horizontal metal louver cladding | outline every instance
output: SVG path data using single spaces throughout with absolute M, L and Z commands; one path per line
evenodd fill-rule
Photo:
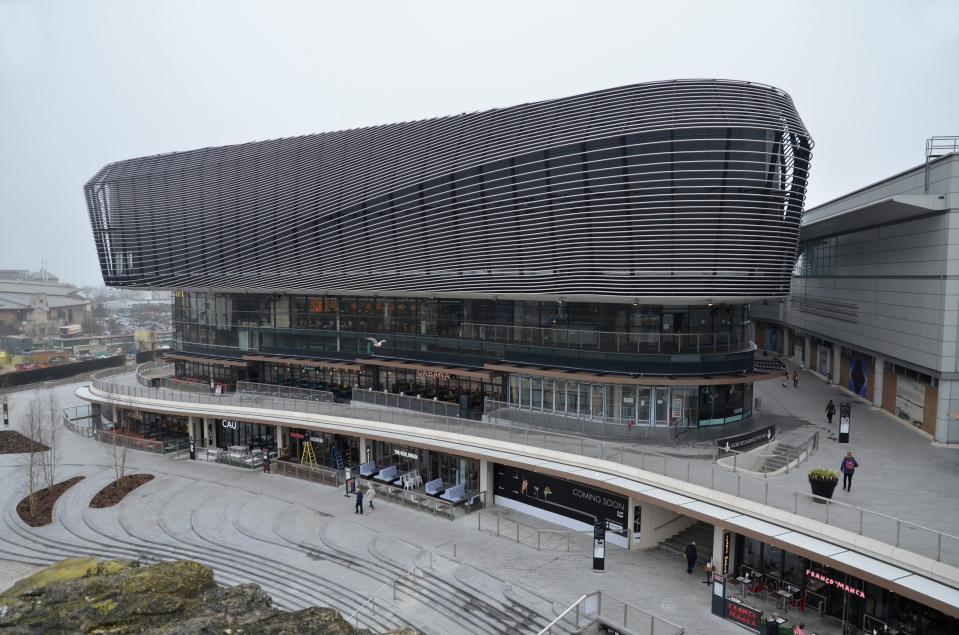
M 808 178 L 812 142 L 788 94 L 775 88 L 751 83 L 717 80 L 685 80 L 632 85 L 566 98 L 455 116 L 131 159 L 106 166 L 86 184 L 86 196 L 104 280 L 112 286 L 249 291 L 408 294 L 527 297 L 740 301 L 788 294 Z

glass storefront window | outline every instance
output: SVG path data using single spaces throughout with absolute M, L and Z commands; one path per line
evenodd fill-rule
M 276 449 L 275 427 L 271 425 L 264 425 L 239 421 L 216 419 L 214 427 L 214 432 L 217 447 L 223 449 L 233 446 L 245 446 L 249 449 L 263 448 Z

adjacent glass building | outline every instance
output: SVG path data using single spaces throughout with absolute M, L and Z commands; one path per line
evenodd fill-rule
M 795 259 L 812 143 L 788 95 L 773 87 L 734 81 L 687 80 L 632 85 L 566 98 L 450 117 L 133 159 L 105 166 L 85 186 L 103 276 L 109 286 L 173 289 L 176 370 L 181 379 L 228 384 L 243 380 L 329 390 L 344 400 L 364 389 L 455 404 L 461 417 L 480 417 L 495 407 L 498 417 L 525 410 L 635 425 L 684 427 L 725 423 L 749 416 L 753 383 L 776 369 L 755 367 L 750 302 L 787 296 Z

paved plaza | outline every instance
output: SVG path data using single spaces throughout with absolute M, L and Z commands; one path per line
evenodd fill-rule
M 700 575 L 687 576 L 682 557 L 662 549 L 630 553 L 613 546 L 607 554 L 607 572 L 592 572 L 588 540 L 573 541 L 569 551 L 534 547 L 478 530 L 476 513 L 451 521 L 378 499 L 375 510 L 359 516 L 342 490 L 261 472 L 130 451 L 130 472 L 148 472 L 158 476 L 112 509 L 88 509 L 89 498 L 112 479 L 112 469 L 102 444 L 64 432 L 62 477 L 87 476 L 57 503 L 54 525 L 31 530 L 18 521 L 12 508 L 24 493 L 15 455 L 0 456 L 4 533 L 0 556 L 11 564 L 8 571 L 27 574 L 32 566 L 79 554 L 150 559 L 189 558 L 210 565 L 223 585 L 257 581 L 274 597 L 277 605 L 287 610 L 312 605 L 334 606 L 348 616 L 376 592 L 376 600 L 361 611 L 361 624 L 380 631 L 407 624 L 430 633 L 535 632 L 583 594 L 597 590 L 676 623 L 697 634 L 741 634 L 741 628 L 709 615 L 709 595 Z M 952 531 L 959 523 L 959 510 L 937 508 L 934 499 L 959 484 L 958 453 L 931 446 L 927 440 L 866 405 L 853 405 L 853 448 L 862 465 L 851 494 L 836 493 L 854 503 Z M 807 465 L 837 465 L 846 448 L 830 440 L 822 411 L 828 397 L 838 401 L 838 391 L 806 373 L 797 389 L 769 381 L 757 389 L 764 408 L 749 425 L 757 427 L 773 417 L 788 422 L 790 429 L 823 428 L 823 443 Z M 72 393 L 79 383 L 65 383 L 52 387 L 64 407 L 82 403 Z M 711 440 L 692 440 L 677 449 L 693 458 L 706 455 Z M 11 393 L 11 415 L 15 427 L 31 390 Z M 775 479 L 805 490 L 805 467 Z M 494 508 L 487 513 L 545 526 L 514 511 Z M 838 632 L 833 625 L 815 629 L 820 634 Z M 395 595 L 388 583 L 404 577 Z

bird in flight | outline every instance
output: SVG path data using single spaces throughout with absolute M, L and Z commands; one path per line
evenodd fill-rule
M 367 337 L 365 339 L 371 342 L 374 347 L 381 347 L 386 341 L 386 339 L 378 340 L 372 337 Z

